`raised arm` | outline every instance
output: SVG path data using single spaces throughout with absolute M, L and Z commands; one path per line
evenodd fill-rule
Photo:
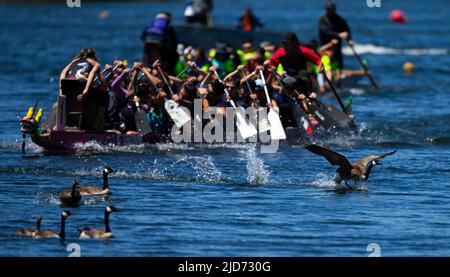
M 59 86 L 59 95 L 62 95 L 61 82 L 66 76 L 71 64 L 71 63 L 67 65 L 62 71 L 60 75 Z
M 82 93 L 83 94 L 78 95 L 77 99 L 80 101 L 83 101 L 86 97 L 90 87 L 93 82 L 95 76 L 101 67 L 101 66 L 98 62 L 94 61 L 88 61 L 95 64 L 92 70 L 90 71 L 86 85 Z

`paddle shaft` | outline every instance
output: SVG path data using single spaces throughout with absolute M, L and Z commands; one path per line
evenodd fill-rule
M 323 74 L 325 79 L 329 85 L 340 106 L 343 112 L 344 112 L 347 116 L 348 114 L 347 110 L 346 110 L 344 105 L 338 94 L 331 81 L 326 74 L 325 70 L 323 68 L 322 73 Z
M 235 103 L 231 98 L 227 89 L 225 87 L 224 89 L 226 96 L 230 98 L 229 101 L 233 108 L 236 109 L 237 109 L 237 107 Z M 223 82 L 219 75 L 218 75 L 217 71 L 214 71 L 214 73 L 220 82 Z
M 158 70 L 162 77 L 164 82 L 168 88 L 171 94 L 172 97 L 174 94 L 172 89 L 170 85 L 165 76 L 165 75 L 160 66 L 156 67 L 158 68 Z
M 177 78 L 181 78 L 179 77 L 182 76 L 190 67 L 191 66 L 187 66 L 183 71 L 176 76 Z
M 365 74 L 369 79 L 372 84 L 375 88 L 378 88 L 378 86 L 377 84 L 370 73 L 367 71 L 369 71 L 366 65 L 367 64 L 364 64 L 361 58 L 354 48 L 354 46 L 350 44 L 349 45 L 355 57 L 358 61 L 360 65 L 361 65 L 365 72 Z
M 266 83 L 264 75 L 262 70 L 258 71 L 260 72 L 260 77 L 263 83 L 265 93 L 268 105 L 269 104 L 271 104 L 271 100 L 269 95 Z
M 241 72 L 242 75 L 245 79 L 246 84 L 249 91 L 249 93 L 253 94 L 253 92 L 247 78 L 246 79 L 246 75 L 243 69 Z

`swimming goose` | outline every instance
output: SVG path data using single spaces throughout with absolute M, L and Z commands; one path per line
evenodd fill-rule
M 388 153 L 376 155 L 369 156 L 355 162 L 351 163 L 348 160 L 345 156 L 341 154 L 319 146 L 314 144 L 308 144 L 303 147 L 315 154 L 322 156 L 326 159 L 333 165 L 340 166 L 337 170 L 337 174 L 334 181 L 339 184 L 343 181 L 348 188 L 353 189 L 352 187 L 347 184 L 347 180 L 363 181 L 367 181 L 371 172 L 372 168 L 376 165 L 380 165 L 381 163 L 380 159 L 384 158 L 397 152 L 397 150 Z
M 59 233 L 52 231 L 39 231 L 35 233 L 33 237 L 37 239 L 44 238 L 56 238 L 65 239 L 65 226 L 66 218 L 71 215 L 71 212 L 68 210 L 66 210 L 61 213 L 61 222 L 60 231 Z
M 108 178 L 109 174 L 113 173 L 115 171 L 109 166 L 105 166 L 102 171 L 103 175 L 103 187 L 91 186 L 82 186 L 80 189 L 81 195 L 85 196 L 94 195 L 104 195 L 111 194 L 111 192 L 109 188 L 109 182 Z
M 112 238 L 113 236 L 109 223 L 109 216 L 111 212 L 119 211 L 116 207 L 112 206 L 106 206 L 105 209 L 104 215 L 104 219 L 105 229 L 92 229 L 85 227 L 87 228 L 82 229 L 80 234 L 80 238 L 98 238 L 96 239 L 103 238 Z
M 74 180 L 73 182 L 72 189 L 68 190 L 69 189 L 64 190 L 59 193 L 60 199 L 63 204 L 70 205 L 75 205 L 79 203 L 82 197 L 80 191 L 80 185 L 78 181 Z
M 36 228 L 26 228 L 19 230 L 15 233 L 16 236 L 25 237 L 33 237 L 35 233 L 40 231 L 42 217 L 41 216 L 37 216 L 36 219 Z

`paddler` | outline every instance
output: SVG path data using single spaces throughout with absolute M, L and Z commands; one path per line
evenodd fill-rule
M 101 65 L 97 60 L 95 50 L 91 48 L 87 48 L 80 51 L 70 64 L 66 66 L 60 75 L 60 95 L 65 94 L 62 90 L 62 79 L 77 80 L 84 89 L 77 95 L 77 100 L 83 102 L 82 106 L 83 106 L 82 126 L 77 126 L 88 131 L 103 131 L 103 126 L 105 122 L 109 100 L 109 96 L 106 90 L 99 88 L 95 88 L 92 86 L 94 83 L 94 79 L 97 74 L 104 84 L 105 82 L 102 74 L 100 71 Z
M 163 12 L 158 14 L 149 26 L 144 29 L 141 35 L 141 40 L 146 44 L 144 53 L 143 60 L 145 66 L 150 66 L 154 61 L 158 59 L 161 61 L 163 69 L 168 72 L 173 73 L 176 64 L 179 58 L 177 51 L 178 41 L 174 30 L 171 24 L 172 15 L 168 12 Z M 152 46 L 148 49 L 147 45 L 156 45 L 160 48 L 157 54 L 148 52 L 156 51 Z
M 307 62 L 310 62 L 320 67 L 321 69 L 321 60 L 319 56 L 311 50 L 306 47 L 301 46 L 298 38 L 296 34 L 292 32 L 288 32 L 283 35 L 282 40 L 282 47 L 276 51 L 269 61 L 270 65 L 271 66 L 276 69 L 279 64 L 281 64 L 286 72 L 288 76 L 295 76 L 302 70 L 307 70 Z
M 338 63 L 341 71 L 344 67 L 342 51 L 342 40 L 348 41 L 349 46 L 354 44 L 351 38 L 351 32 L 350 28 L 345 19 L 336 13 L 336 4 L 331 1 L 328 1 L 325 6 L 326 14 L 321 17 L 319 21 L 319 36 L 321 45 L 325 45 L 329 43 L 334 39 L 338 40 L 338 44 L 335 45 L 332 50 L 333 50 L 335 58 Z
M 84 87 L 82 93 L 78 96 L 78 100 L 83 101 L 87 96 L 90 87 L 96 75 L 99 71 L 101 67 L 100 63 L 97 60 L 95 50 L 90 48 L 80 50 L 79 54 L 75 56 L 71 62 L 64 68 L 60 75 L 60 95 L 64 95 L 61 88 L 61 81 L 64 79 L 73 79 L 83 83 Z M 102 80 L 104 78 L 101 76 Z

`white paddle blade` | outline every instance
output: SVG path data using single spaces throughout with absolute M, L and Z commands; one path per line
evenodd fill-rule
M 274 140 L 284 140 L 286 139 L 286 135 L 283 127 L 278 113 L 272 109 L 271 108 L 268 114 L 268 119 L 270 123 L 271 127 L 270 129 L 271 135 L 271 139 Z
M 255 136 L 258 132 L 256 128 L 252 125 L 246 122 L 246 121 L 242 115 L 238 112 L 236 112 L 236 120 L 237 118 L 236 124 L 239 132 L 242 138 L 245 139 Z
M 164 106 L 169 115 L 174 122 L 177 127 L 180 128 L 190 121 L 192 119 L 191 118 L 188 112 L 187 112 L 174 101 L 172 100 L 166 100 L 166 102 Z
M 257 110 L 256 117 L 256 121 L 258 125 L 258 130 L 261 134 L 262 133 L 269 131 L 271 127 L 268 119 L 267 108 L 260 108 Z

